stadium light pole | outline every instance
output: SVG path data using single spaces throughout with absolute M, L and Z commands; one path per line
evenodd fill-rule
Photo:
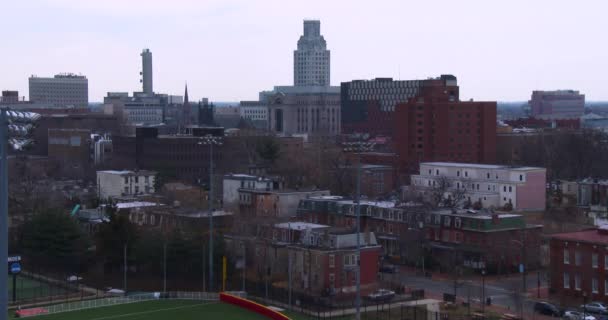
M 206 135 L 202 137 L 200 142 L 197 143 L 200 145 L 209 145 L 209 198 L 209 264 L 209 291 L 213 291 L 213 212 L 214 208 L 213 203 L 213 145 L 221 146 L 224 142 L 221 136 Z
M 359 141 L 357 142 L 352 142 L 344 143 L 344 151 L 346 152 L 355 154 L 357 159 L 357 166 L 356 189 L 355 199 L 356 207 L 356 235 L 357 233 L 356 241 L 357 257 L 356 280 L 356 319 L 359 320 L 361 319 L 360 309 L 361 305 L 361 294 L 360 290 L 361 266 L 360 258 L 361 254 L 360 233 L 360 215 L 361 179 L 361 153 L 373 150 L 375 144 L 369 142 Z
M 14 111 L 7 108 L 0 108 L 0 233 L 2 238 L 0 240 L 0 257 L 3 261 L 0 264 L 0 320 L 6 320 L 8 316 L 8 292 L 7 288 L 8 262 L 8 165 L 8 150 L 9 146 L 13 149 L 18 150 L 22 150 L 33 142 L 28 136 L 30 132 L 33 128 L 33 124 L 41 117 L 38 113 Z

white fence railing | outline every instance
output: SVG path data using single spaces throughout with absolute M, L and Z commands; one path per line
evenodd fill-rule
M 88 309 L 118 305 L 130 303 L 134 303 L 147 301 L 172 299 L 175 300 L 190 300 L 211 301 L 215 301 L 219 300 L 219 294 L 211 292 L 168 292 L 164 293 L 156 292 L 151 293 L 146 293 L 124 296 L 117 296 L 71 302 L 67 303 L 58 304 L 42 307 L 36 309 L 44 309 L 44 313 L 39 314 L 50 314 Z

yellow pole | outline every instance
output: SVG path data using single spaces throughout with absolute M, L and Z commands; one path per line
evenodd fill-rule
M 222 283 L 222 291 L 225 291 L 225 287 L 227 274 L 227 260 L 226 256 L 223 256 L 222 263 L 223 261 L 223 267 L 222 272 L 223 270 Z

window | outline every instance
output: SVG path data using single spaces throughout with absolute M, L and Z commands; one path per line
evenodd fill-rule
M 597 294 L 599 292 L 598 283 L 598 279 L 596 278 L 592 278 L 592 293 Z
M 582 255 L 581 257 L 581 252 L 579 251 L 575 251 L 575 264 L 576 266 L 580 266 L 581 265 Z
M 570 278 L 568 273 L 564 273 L 563 276 L 563 286 L 565 289 L 569 289 L 570 287 Z
M 335 287 L 335 275 L 334 273 L 330 273 L 329 276 L 330 287 L 333 288 Z
M 135 194 L 139 194 L 139 186 L 135 186 Z
M 570 259 L 569 250 L 566 248 L 564 248 L 563 257 L 563 263 L 566 264 L 570 264 Z
M 465 177 L 468 177 L 468 171 L 463 172 L 465 173 Z
M 457 243 L 461 243 L 462 241 L 462 233 L 460 232 L 455 232 L 455 242 Z
M 129 180 L 128 182 L 128 177 L 124 177 L 124 183 L 127 184 L 128 184 Z
M 440 223 L 441 225 L 441 215 L 437 214 L 435 215 L 434 216 L 435 220 L 434 218 L 435 224 L 439 225 Z
M 523 175 L 519 175 L 519 180 L 522 181 L 523 181 Z
M 592 256 L 592 267 L 594 268 L 598 268 L 598 255 L 597 253 L 593 253 Z
M 444 226 L 449 227 L 451 223 L 451 220 L 449 216 L 446 216 L 444 219 Z
M 487 179 L 490 179 L 490 173 L 487 173 Z
M 575 277 L 575 290 L 580 291 L 581 289 L 581 279 L 580 274 L 576 274 Z
M 127 194 L 129 193 L 129 188 L 130 187 L 126 186 L 124 188 L 124 193 Z
M 456 228 L 460 228 L 461 226 L 461 218 L 457 217 L 456 219 L 455 217 L 455 226 Z
M 331 254 L 329 256 L 329 268 L 334 268 L 335 266 L 335 255 Z
M 509 189 L 509 192 L 512 192 L 512 188 L 510 185 L 508 189 Z
M 457 176 L 460 177 L 460 171 L 457 171 Z
M 506 192 L 506 186 L 503 186 L 503 192 Z

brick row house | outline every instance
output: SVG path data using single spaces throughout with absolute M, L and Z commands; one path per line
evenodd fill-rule
M 489 272 L 503 273 L 517 270 L 518 266 L 523 263 L 529 268 L 537 268 L 540 263 L 540 237 L 542 226 L 526 224 L 522 215 L 484 211 L 462 210 L 458 211 L 446 210 L 432 210 L 422 205 L 415 204 L 397 205 L 393 202 L 381 202 L 361 201 L 361 230 L 375 233 L 385 257 L 396 262 L 413 264 L 421 260 L 423 254 L 437 267 L 444 269 L 452 267 L 456 264 L 468 269 L 485 269 Z M 301 220 L 339 227 L 354 227 L 356 222 L 356 205 L 353 201 L 340 197 L 332 196 L 311 198 L 301 201 L 298 210 L 298 216 Z
M 599 301 L 608 302 L 608 229 L 600 228 L 553 235 L 550 241 L 550 283 L 552 291 L 558 295 L 561 301 L 570 301 L 574 298 L 587 296 L 590 301 Z
M 254 248 L 253 266 L 248 267 L 255 271 L 254 277 L 259 281 L 265 281 L 267 276 L 273 286 L 286 289 L 288 285 L 287 275 L 291 270 L 292 280 L 292 289 L 295 294 L 331 297 L 335 299 L 352 299 L 356 291 L 356 243 L 357 235 L 352 228 L 333 228 L 326 225 L 295 221 L 276 224 L 261 233 L 255 241 Z M 376 240 L 374 233 L 359 233 L 361 244 L 361 286 L 362 294 L 368 294 L 377 289 L 378 272 L 381 249 Z

